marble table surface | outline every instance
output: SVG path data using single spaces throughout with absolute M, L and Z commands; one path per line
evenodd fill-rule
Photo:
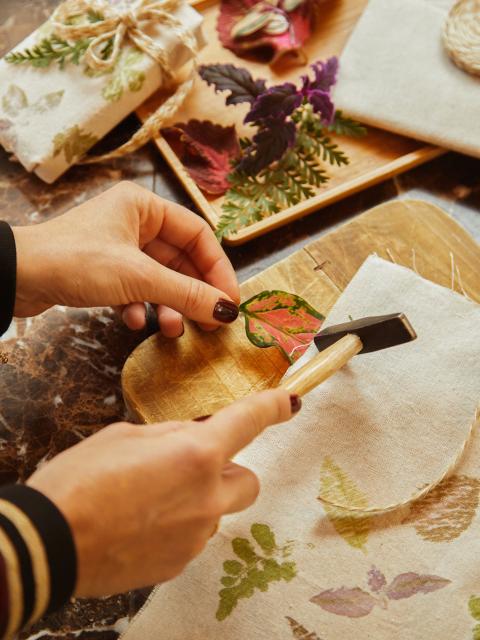
M 0 484 L 25 480 L 39 464 L 110 423 L 126 417 L 120 389 L 120 374 L 123 363 L 133 348 L 148 335 L 148 331 L 130 334 L 108 309 L 81 310 L 56 308 L 32 320 L 16 320 L 0 345 L 9 362 L 0 363 Z M 480 161 L 451 153 L 439 159 L 328 207 L 304 219 L 240 247 L 227 249 L 241 282 L 374 205 L 396 198 L 421 198 L 439 205 L 457 219 L 480 243 Z M 34 224 L 60 214 L 123 179 L 133 180 L 163 196 L 191 206 L 189 199 L 153 145 L 149 145 L 129 157 L 101 165 L 74 168 L 53 185 L 47 185 L 27 173 L 0 149 L 0 218 L 14 224 Z M 22 640 L 75 639 L 114 640 L 146 599 L 149 589 L 99 600 L 73 601 L 61 611 L 21 633 Z M 0 5 L 0 55 L 4 54 L 49 15 L 56 0 L 1 0 Z M 125 140 L 138 125 L 133 115 L 108 136 L 107 146 Z

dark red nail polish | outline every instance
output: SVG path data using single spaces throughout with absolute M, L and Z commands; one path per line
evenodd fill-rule
M 213 312 L 213 317 L 218 321 L 224 323 L 230 323 L 234 321 L 238 317 L 239 313 L 239 306 L 232 301 L 220 298 L 216 303 Z
M 292 413 L 296 413 L 301 409 L 302 403 L 300 396 L 297 394 L 291 394 L 290 397 L 291 409 Z
M 211 414 L 207 415 L 206 415 L 195 418 L 194 419 L 193 421 L 195 421 L 199 422 L 204 421 L 211 417 Z

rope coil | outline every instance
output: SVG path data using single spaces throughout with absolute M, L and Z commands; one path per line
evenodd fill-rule
M 480 75 L 480 0 L 458 0 L 454 5 L 450 11 L 444 27 L 443 39 L 445 47 L 454 63 L 463 70 L 475 75 Z

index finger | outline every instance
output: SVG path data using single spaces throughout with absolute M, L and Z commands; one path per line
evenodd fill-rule
M 228 294 L 234 301 L 239 302 L 239 287 L 235 272 L 231 263 L 215 236 L 214 232 L 204 220 L 194 213 L 181 205 L 162 198 L 150 192 L 146 192 L 150 197 L 148 212 L 149 226 L 151 230 L 155 229 L 154 235 L 149 238 L 149 242 L 156 237 L 187 254 L 206 282 Z
M 268 426 L 286 421 L 292 416 L 292 404 L 289 393 L 282 389 L 273 389 L 266 391 L 260 392 L 237 401 L 219 411 L 203 423 L 201 429 L 202 440 L 206 439 L 218 443 L 227 461 L 253 441 Z

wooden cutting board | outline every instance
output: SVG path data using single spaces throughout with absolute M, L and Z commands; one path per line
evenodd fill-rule
M 370 253 L 416 270 L 420 275 L 446 287 L 452 287 L 480 303 L 480 246 L 451 218 L 438 207 L 420 200 L 398 200 L 380 205 L 302 249 L 242 284 L 242 300 L 266 289 L 282 289 L 302 296 L 321 312 L 326 315 L 360 266 Z M 146 423 L 175 419 L 189 419 L 211 413 L 235 399 L 255 391 L 276 386 L 287 368 L 287 362 L 275 348 L 260 349 L 251 345 L 245 334 L 243 320 L 212 333 L 205 333 L 192 324 L 186 324 L 184 336 L 178 340 L 168 340 L 158 334 L 150 337 L 135 349 L 125 363 L 122 375 L 123 394 L 127 406 L 135 419 Z

